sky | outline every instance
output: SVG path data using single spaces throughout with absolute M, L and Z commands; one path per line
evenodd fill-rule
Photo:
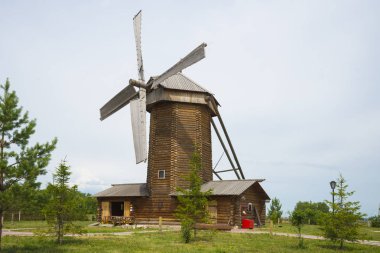
M 71 182 L 84 192 L 95 193 L 115 183 L 146 182 L 146 163 L 135 165 L 129 107 L 125 107 L 104 121 L 100 121 L 99 108 L 124 87 L 130 78 L 138 79 L 132 17 L 142 9 L 142 49 L 146 77 L 161 74 L 202 42 L 207 42 L 205 59 L 186 69 L 183 73 L 213 93 L 221 105 L 220 112 L 230 136 L 246 178 L 264 178 L 262 185 L 271 198 L 280 198 L 285 213 L 292 210 L 298 201 L 310 201 L 317 202 L 331 199 L 329 182 L 343 175 L 354 194 L 351 199 L 360 201 L 363 212 L 370 216 L 377 214 L 380 202 L 380 28 L 380 1 L 155 1 L 110 1 L 106 0 L 30 1 L 0 0 L 0 84 L 9 78 L 12 88 L 16 91 L 22 105 L 37 122 L 36 132 L 30 143 L 45 142 L 58 137 L 58 145 L 47 168 L 48 173 L 38 179 L 45 185 L 52 180 L 52 173 L 65 156 L 72 169 Z M 214 165 L 222 153 L 222 148 L 213 133 L 213 159 Z M 229 167 L 225 156 L 217 167 L 221 170 Z M 225 174 L 224 179 L 234 179 L 234 174 Z

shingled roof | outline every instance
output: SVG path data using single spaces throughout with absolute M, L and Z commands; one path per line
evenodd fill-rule
M 264 182 L 264 179 L 253 179 L 249 180 L 229 180 L 211 181 L 206 183 L 201 186 L 201 191 L 205 192 L 211 189 L 212 191 L 212 196 L 237 196 L 241 194 L 251 186 L 256 183 Z M 149 196 L 148 192 L 146 188 L 146 183 L 140 183 L 136 184 L 118 184 L 112 185 L 112 187 L 105 190 L 94 195 L 94 197 L 140 197 Z M 175 197 L 178 193 L 169 194 Z M 266 195 L 267 199 L 270 199 L 268 195 L 263 191 Z
M 212 191 L 212 195 L 239 195 L 241 194 L 256 182 L 261 182 L 265 180 L 263 179 L 253 179 L 251 180 L 229 180 L 211 181 L 206 183 L 202 185 L 201 190 L 201 191 L 205 192 L 211 189 Z
M 210 92 L 194 81 L 179 72 L 178 74 L 173 75 L 165 80 L 159 85 L 163 87 L 163 88 L 177 90 L 182 90 L 189 91 L 206 93 L 211 94 Z
M 246 190 L 254 184 L 257 183 L 264 181 L 264 179 L 252 179 L 248 180 L 229 180 L 211 181 L 206 183 L 201 186 L 201 191 L 204 192 L 209 191 L 207 190 L 212 190 L 212 196 L 236 196 L 240 195 Z M 270 199 L 269 197 L 259 184 L 259 187 L 262 189 L 266 196 L 266 199 Z M 175 196 L 179 194 L 180 193 L 176 192 L 170 195 Z
M 146 187 L 146 183 L 136 183 L 134 184 L 116 184 L 112 185 L 112 187 L 100 192 L 92 196 L 96 197 L 136 197 L 149 196 Z

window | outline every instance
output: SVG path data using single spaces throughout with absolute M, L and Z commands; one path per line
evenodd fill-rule
M 250 213 L 253 209 L 253 207 L 252 203 L 248 203 L 248 210 Z
M 158 173 L 158 178 L 161 179 L 165 179 L 166 174 L 165 176 L 165 170 L 159 170 Z

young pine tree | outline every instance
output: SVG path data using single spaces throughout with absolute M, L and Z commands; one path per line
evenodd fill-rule
M 345 240 L 351 241 L 355 241 L 358 237 L 359 220 L 364 216 L 360 211 L 360 202 L 352 202 L 347 199 L 355 193 L 347 190 L 348 186 L 345 180 L 341 174 L 340 177 L 337 181 L 337 191 L 333 193 L 335 198 L 334 205 L 331 201 L 326 201 L 326 202 L 332 211 L 324 216 L 322 229 L 323 229 L 326 238 L 330 239 L 334 242 L 339 242 L 341 250 L 343 248 L 343 244 Z
M 71 176 L 70 167 L 66 163 L 66 161 L 62 161 L 57 168 L 53 176 L 53 183 L 49 184 L 46 190 L 50 198 L 47 204 L 44 209 L 48 224 L 53 225 L 54 229 L 54 233 L 57 237 L 57 242 L 61 245 L 63 241 L 63 237 L 66 232 L 80 232 L 80 228 L 74 225 L 73 222 L 77 217 L 80 212 L 80 199 L 76 197 L 78 196 L 77 186 L 70 187 L 69 185 L 70 174 Z
M 182 237 L 185 243 L 190 242 L 191 238 L 191 231 L 194 230 L 194 237 L 196 237 L 196 229 L 195 224 L 201 222 L 207 222 L 209 214 L 207 209 L 208 197 L 211 195 L 212 191 L 210 190 L 206 192 L 201 192 L 202 179 L 200 176 L 202 169 L 200 153 L 196 150 L 195 150 L 190 161 L 190 166 L 189 164 L 191 170 L 189 175 L 186 179 L 188 180 L 189 184 L 189 189 L 177 188 L 179 204 L 176 210 L 176 216 L 180 219 L 181 223 L 181 227 Z
M 28 112 L 23 112 L 22 107 L 18 105 L 18 98 L 15 92 L 10 90 L 10 81 L 7 79 L 4 85 L 1 85 L 2 94 L 0 94 L 0 249 L 1 247 L 2 223 L 1 221 L 5 211 L 12 209 L 15 203 L 13 197 L 15 194 L 15 189 L 23 186 L 28 187 L 38 187 L 36 180 L 38 176 L 46 173 L 44 168 L 47 166 L 51 156 L 51 153 L 55 148 L 57 140 L 55 139 L 42 145 L 38 143 L 33 146 L 28 145 L 31 137 L 35 132 L 36 120 L 29 120 Z

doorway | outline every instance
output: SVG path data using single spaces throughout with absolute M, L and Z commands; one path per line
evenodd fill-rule
M 124 214 L 124 202 L 111 202 L 111 216 L 123 216 Z

